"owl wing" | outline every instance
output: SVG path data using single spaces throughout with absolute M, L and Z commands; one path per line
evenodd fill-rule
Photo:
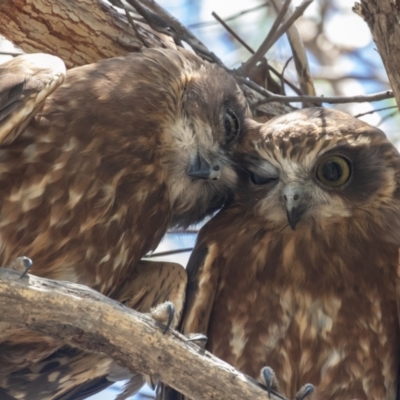
M 118 381 L 128 380 L 123 392 L 118 396 L 117 400 L 123 400 L 136 393 L 145 382 L 144 377 L 139 374 L 135 374 L 117 364 L 113 359 L 102 353 L 91 353 L 67 346 L 61 347 L 63 343 L 40 335 L 22 331 L 17 338 L 14 332 L 9 338 L 6 346 L 0 348 L 0 399 L 37 400 L 47 398 L 62 400 L 81 400 L 92 396 Z M 181 315 L 184 302 L 187 278 L 184 268 L 179 264 L 168 262 L 142 260 L 136 265 L 131 274 L 116 289 L 111 298 L 131 308 L 141 312 L 148 313 L 159 322 L 166 324 L 150 312 L 153 308 L 167 301 L 173 302 L 175 309 L 175 317 L 172 322 L 172 327 L 176 326 Z M 16 364 L 18 355 L 21 360 Z
M 215 243 L 207 241 L 207 235 L 202 235 L 204 240 L 200 237 L 190 258 L 186 269 L 188 277 L 188 280 L 185 305 L 179 331 L 186 335 L 195 334 L 203 334 L 207 336 L 208 328 L 210 317 L 218 287 L 219 279 L 218 269 L 214 265 L 215 258 L 218 253 L 218 249 Z M 157 391 L 156 400 L 183 400 L 185 397 L 173 389 L 161 383 L 158 386 Z
M 209 320 L 218 286 L 219 279 L 218 270 L 212 267 L 217 253 L 216 244 L 200 241 L 196 246 L 191 256 L 187 267 L 188 281 L 185 306 L 180 330 L 184 334 L 201 333 L 207 336 Z
M 12 143 L 26 127 L 31 119 L 41 107 L 48 96 L 59 86 L 63 83 L 66 73 L 66 68 L 64 63 L 60 58 L 46 54 L 38 53 L 36 54 L 24 54 L 0 65 L 0 145 L 6 145 Z

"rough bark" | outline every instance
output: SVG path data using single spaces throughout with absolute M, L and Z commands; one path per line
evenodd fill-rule
M 356 3 L 353 10 L 365 20 L 371 31 L 379 53 L 382 59 L 399 108 L 400 104 L 400 22 L 400 0 L 361 0 L 361 3 Z
M 101 59 L 124 55 L 130 52 L 138 51 L 144 46 L 125 16 L 101 0 L 0 0 L 0 34 L 28 53 L 37 52 L 44 52 L 58 56 L 63 59 L 68 68 L 95 62 Z M 176 47 L 172 38 L 162 33 L 154 31 L 149 25 L 143 22 L 138 22 L 138 29 L 147 46 L 152 47 Z M 267 120 L 273 116 L 280 115 L 290 112 L 291 108 L 286 105 L 275 102 L 258 106 L 255 117 L 261 121 Z M 242 85 L 242 89 L 250 104 L 256 103 L 264 97 Z M 176 21 L 170 18 L 171 27 L 179 33 L 180 29 L 176 27 Z M 162 12 L 163 17 L 168 19 L 168 13 Z M 161 9 L 158 5 L 157 10 Z
M 14 324 L 50 336 L 61 339 L 76 347 L 93 352 L 105 353 L 130 370 L 153 375 L 182 393 L 194 399 L 230 399 L 235 400 L 264 398 L 267 394 L 261 387 L 226 363 L 203 351 L 197 346 L 175 331 L 170 331 L 163 335 L 161 327 L 148 316 L 134 311 L 92 290 L 80 285 L 49 280 L 29 275 L 25 278 L 19 279 L 19 273 L 0 267 L 0 313 L 2 321 Z
M 0 5 L 0 34 L 19 46 L 26 52 L 44 52 L 56 55 L 63 59 L 68 67 L 77 66 L 94 62 L 106 58 L 123 55 L 129 52 L 138 51 L 143 45 L 128 22 L 125 16 L 119 13 L 112 7 L 100 0 L 82 0 L 78 1 L 66 0 L 1 0 Z M 152 46 L 162 46 L 162 41 L 144 24 L 139 28 L 146 41 Z

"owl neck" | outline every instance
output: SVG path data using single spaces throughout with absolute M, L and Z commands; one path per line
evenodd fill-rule
M 259 271 L 278 283 L 288 283 L 297 285 L 314 286 L 323 290 L 330 288 L 342 289 L 349 286 L 356 288 L 374 285 L 383 279 L 390 280 L 394 273 L 398 260 L 398 248 L 393 244 L 378 240 L 372 234 L 373 240 L 360 235 L 358 231 L 349 225 L 345 224 L 341 226 L 333 226 L 323 231 L 307 226 L 297 230 L 285 229 L 279 232 L 273 230 L 265 231 L 264 238 L 266 242 L 266 253 L 264 267 Z
M 272 280 L 278 285 L 315 286 L 317 290 L 324 290 L 328 287 L 340 289 L 348 285 L 359 287 L 379 282 L 383 279 L 392 280 L 398 263 L 398 245 L 378 239 L 376 233 L 366 234 L 361 234 L 354 221 L 349 220 L 320 229 L 314 225 L 304 225 L 293 230 L 287 225 L 278 225 L 263 218 L 238 213 L 233 212 L 222 215 L 223 221 L 214 220 L 220 226 L 226 225 L 226 233 L 216 229 L 220 238 L 215 237 L 215 242 L 220 242 L 221 237 L 229 237 L 235 232 L 235 247 L 232 265 L 242 265 L 241 275 L 245 274 L 249 281 L 255 279 L 263 281 Z M 248 265 L 252 268 L 244 267 Z

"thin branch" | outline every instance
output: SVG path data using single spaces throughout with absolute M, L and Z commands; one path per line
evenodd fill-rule
M 130 24 L 139 40 L 143 43 L 144 47 L 149 47 L 149 45 L 139 30 L 138 27 L 133 20 L 127 7 L 121 0 L 109 0 L 111 4 L 124 10 L 126 16 Z
M 316 94 L 315 89 L 310 71 L 308 60 L 305 48 L 303 42 L 299 33 L 295 25 L 291 24 L 287 31 L 287 35 L 294 59 L 295 66 L 297 73 L 300 85 L 301 91 L 307 95 L 315 96 Z M 281 2 L 281 0 L 271 0 L 276 10 L 278 10 Z M 309 4 L 305 5 L 305 9 L 313 1 L 311 0 Z
M 379 122 L 377 126 L 379 127 L 381 125 L 387 120 L 393 117 L 400 112 L 398 111 L 400 110 L 397 110 L 383 117 L 382 118 L 380 122 Z
M 281 73 L 282 78 L 281 79 L 281 84 L 284 96 L 285 94 L 286 96 L 284 82 L 285 81 L 284 74 L 286 69 L 291 61 L 292 61 L 293 57 L 290 57 L 285 63 Z
M 242 69 L 246 76 L 252 68 L 260 61 L 271 47 L 276 41 L 275 37 L 277 33 L 278 28 L 285 16 L 290 4 L 290 0 L 284 0 L 284 3 L 277 16 L 273 24 L 266 37 L 256 52 L 243 64 Z
M 233 38 L 234 38 L 244 47 L 251 53 L 254 54 L 255 52 L 233 29 L 229 27 L 226 23 L 217 13 L 213 12 L 212 11 L 212 16 L 231 34 Z M 267 65 L 268 69 L 276 75 L 280 81 L 284 81 L 288 86 L 298 94 L 302 94 L 301 90 L 298 88 L 292 83 L 285 78 L 284 78 L 282 74 L 273 67 L 267 63 Z
M 151 375 L 172 387 L 191 399 L 230 399 L 234 400 L 267 398 L 266 391 L 252 379 L 237 371 L 231 366 L 206 352 L 176 331 L 169 331 L 164 335 L 160 325 L 148 316 L 130 309 L 82 285 L 45 279 L 29 275 L 24 279 L 20 279 L 17 272 L 0 267 L 0 322 L 11 323 L 54 338 L 86 351 L 106 354 L 128 370 Z M 273 395 L 274 400 L 282 399 L 280 395 Z
M 183 253 L 193 251 L 193 247 L 189 247 L 191 248 L 184 248 L 166 251 L 162 252 L 152 253 L 147 254 L 144 258 L 152 258 L 157 257 L 166 256 Z
M 212 14 L 211 15 L 224 27 L 226 31 L 232 35 L 237 41 L 251 53 L 254 54 L 255 51 L 242 39 L 225 23 L 227 22 L 223 20 L 216 12 L 212 12 Z
M 378 112 L 387 110 L 396 108 L 397 110 L 397 106 L 388 106 L 390 107 L 385 107 L 377 109 L 372 110 L 367 112 L 361 113 L 354 116 L 356 118 L 362 117 L 363 116 L 372 114 Z
M 269 2 L 265 2 L 264 4 L 261 4 L 252 8 L 251 8 L 241 11 L 226 18 L 225 17 L 225 21 L 230 21 L 238 18 L 244 15 L 258 10 L 262 8 L 267 7 L 269 6 Z M 209 26 L 216 25 L 216 21 L 208 21 L 204 22 L 196 23 L 188 25 L 188 28 L 192 29 L 193 28 L 200 28 Z
M 305 95 L 297 96 L 284 96 L 275 94 L 263 88 L 252 81 L 236 75 L 236 80 L 266 97 L 253 106 L 255 107 L 266 103 L 273 102 L 288 103 L 295 102 L 324 103 L 335 104 L 356 103 L 380 101 L 394 97 L 393 92 L 390 90 L 373 94 L 366 95 L 346 96 L 309 96 Z
M 229 70 L 217 56 L 212 52 L 183 25 L 174 17 L 152 0 L 127 0 L 128 3 L 133 6 L 152 28 L 157 31 L 163 33 L 172 37 L 178 46 L 182 46 L 182 41 L 184 41 L 192 47 L 192 48 L 198 55 L 207 60 L 213 62 L 229 71 Z
M 5 55 L 15 57 L 20 55 L 24 53 L 22 52 L 6 52 L 0 51 L 0 55 Z
M 172 229 L 167 231 L 167 234 L 180 234 L 178 235 L 185 234 L 197 234 L 199 231 L 199 229 Z
M 304 0 L 295 10 L 291 16 L 279 27 L 275 33 L 272 38 L 267 41 L 269 34 L 263 43 L 253 56 L 243 65 L 243 71 L 249 71 L 267 52 L 280 37 L 287 32 L 287 31 L 292 25 L 304 12 L 307 7 L 311 4 L 313 0 Z M 283 5 L 277 17 L 277 21 L 280 14 L 283 14 L 284 9 L 286 6 L 287 0 L 285 0 Z

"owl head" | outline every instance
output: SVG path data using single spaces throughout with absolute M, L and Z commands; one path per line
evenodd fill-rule
M 339 235 L 341 226 L 350 226 L 353 233 L 357 235 L 370 235 L 374 233 L 377 237 L 396 242 L 400 241 L 400 155 L 382 131 L 342 112 L 321 108 L 308 108 L 275 118 L 263 125 L 250 121 L 246 121 L 248 133 L 246 154 L 241 156 L 248 172 L 243 174 L 240 196 L 241 201 L 252 204 L 248 208 L 258 217 L 266 219 L 270 225 L 278 229 L 288 229 L 301 233 L 302 229 L 311 229 L 322 234 L 334 225 Z

